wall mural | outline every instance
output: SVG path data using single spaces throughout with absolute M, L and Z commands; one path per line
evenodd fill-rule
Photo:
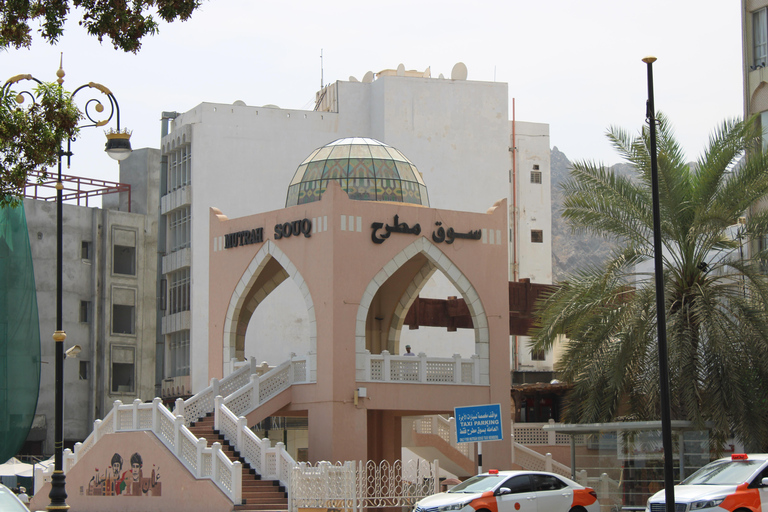
M 114 453 L 108 467 L 101 474 L 99 468 L 95 468 L 96 473 L 91 479 L 85 492 L 86 496 L 161 496 L 161 486 L 159 468 L 153 464 L 150 476 L 145 476 L 142 457 L 139 453 L 133 453 L 130 458 L 130 467 L 123 471 L 123 457 L 118 453 Z M 82 495 L 84 490 L 82 486 L 80 490 Z

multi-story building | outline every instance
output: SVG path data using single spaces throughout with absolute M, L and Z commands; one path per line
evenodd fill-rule
M 741 0 L 742 21 L 743 91 L 744 119 L 756 116 L 763 133 L 762 147 L 765 151 L 768 147 L 768 0 Z M 763 239 L 750 241 L 749 250 L 753 252 L 765 250 L 768 246 L 768 241 Z M 765 209 L 768 205 L 764 200 L 752 206 L 752 211 Z
M 336 81 L 319 91 L 313 111 L 281 109 L 275 106 L 248 106 L 240 101 L 230 104 L 202 103 L 186 113 L 164 112 L 162 145 L 163 169 L 160 239 L 166 242 L 161 264 L 162 303 L 162 394 L 167 398 L 186 395 L 204 388 L 208 384 L 209 214 L 210 207 L 222 207 L 231 218 L 279 209 L 286 205 L 286 191 L 298 166 L 318 148 L 344 137 L 371 137 L 399 149 L 416 165 L 428 187 L 431 207 L 483 212 L 501 198 L 509 203 L 509 280 L 527 278 L 540 283 L 551 283 L 551 224 L 548 125 L 518 122 L 510 114 L 509 90 L 506 83 L 467 81 L 464 65 L 457 65 L 452 79 L 432 78 L 429 71 L 386 70 L 376 74 L 367 73 L 363 80 Z M 275 364 L 287 360 L 292 350 L 292 340 L 308 336 L 310 327 L 298 288 L 287 285 L 272 293 L 250 322 L 260 327 L 248 330 L 244 353 L 235 354 L 233 360 L 252 357 Z M 413 351 L 452 354 L 472 343 L 472 333 L 431 333 L 421 328 Z M 523 339 L 510 339 L 513 348 L 511 366 L 515 371 L 552 372 L 552 354 L 532 353 Z M 451 286 L 436 279 L 421 292 L 440 299 L 451 295 Z
M 78 347 L 64 363 L 64 443 L 68 447 L 86 438 L 93 428 L 93 420 L 103 418 L 116 399 L 128 403 L 136 399 L 148 400 L 155 396 L 154 380 L 156 339 L 157 225 L 158 184 L 160 153 L 155 149 L 136 150 L 121 167 L 121 182 L 131 185 L 130 192 L 119 192 L 104 196 L 101 208 L 65 203 L 63 209 L 63 327 L 67 335 L 64 348 Z M 56 202 L 27 198 L 23 203 L 25 210 L 35 276 L 40 328 L 42 366 L 39 398 L 34 425 L 22 454 L 47 454 L 54 452 L 54 342 L 50 339 L 56 324 Z M 88 188 L 93 185 L 78 186 L 78 178 L 67 177 L 65 187 L 74 190 Z

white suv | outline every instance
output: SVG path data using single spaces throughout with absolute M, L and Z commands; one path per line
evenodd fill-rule
M 768 454 L 734 454 L 730 457 L 717 460 L 706 465 L 674 487 L 675 512 L 703 511 L 756 512 L 768 509 Z M 665 512 L 665 491 L 662 490 L 650 497 L 645 512 Z

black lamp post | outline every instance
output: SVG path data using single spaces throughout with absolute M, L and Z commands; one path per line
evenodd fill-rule
M 656 296 L 659 375 L 662 438 L 662 442 L 664 453 L 664 473 L 666 512 L 675 512 L 673 468 L 673 455 L 668 360 L 663 269 L 660 214 L 660 197 L 657 158 L 656 123 L 653 88 L 652 64 L 656 61 L 656 57 L 644 57 L 643 61 L 647 66 L 648 95 L 646 115 L 650 130 L 650 144 L 652 199 L 654 243 L 655 282 Z
M 54 450 L 55 462 L 51 490 L 49 494 L 50 502 L 46 509 L 53 511 L 69 510 L 70 506 L 66 504 L 65 476 L 63 470 L 63 396 L 64 380 L 63 375 L 65 354 L 64 345 L 66 334 L 63 329 L 62 301 L 63 283 L 63 229 L 62 206 L 63 202 L 62 163 L 63 156 L 67 156 L 67 168 L 70 164 L 72 138 L 67 140 L 67 150 L 60 148 L 58 157 L 57 198 L 56 303 L 56 329 L 52 336 L 55 343 L 55 433 Z M 90 124 L 81 125 L 79 128 L 106 126 L 115 116 L 117 129 L 106 132 L 107 140 L 105 150 L 109 156 L 118 161 L 131 155 L 130 132 L 120 129 L 119 105 L 111 91 L 101 84 L 91 82 L 75 89 L 72 96 L 85 89 L 95 89 L 107 98 L 110 110 L 104 114 L 104 104 L 99 99 L 91 98 L 85 103 L 84 114 Z M 2 93 L 7 93 L 13 84 L 29 79 L 39 84 L 43 83 L 31 75 L 18 75 L 5 82 Z M 27 96 L 34 102 L 36 98 L 32 92 L 24 91 L 17 95 L 16 101 L 21 104 Z M 63 84 L 65 74 L 61 65 L 57 73 L 59 85 Z

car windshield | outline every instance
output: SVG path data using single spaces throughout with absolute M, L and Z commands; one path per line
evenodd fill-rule
M 28 512 L 27 508 L 19 501 L 7 487 L 0 485 L 0 509 L 4 512 Z
M 697 471 L 681 483 L 681 485 L 738 485 L 743 483 L 766 461 L 762 460 L 740 460 L 736 461 L 723 461 L 710 463 Z
M 478 475 L 468 479 L 446 492 L 453 493 L 475 493 L 488 491 L 492 490 L 502 482 L 510 477 L 507 475 Z

